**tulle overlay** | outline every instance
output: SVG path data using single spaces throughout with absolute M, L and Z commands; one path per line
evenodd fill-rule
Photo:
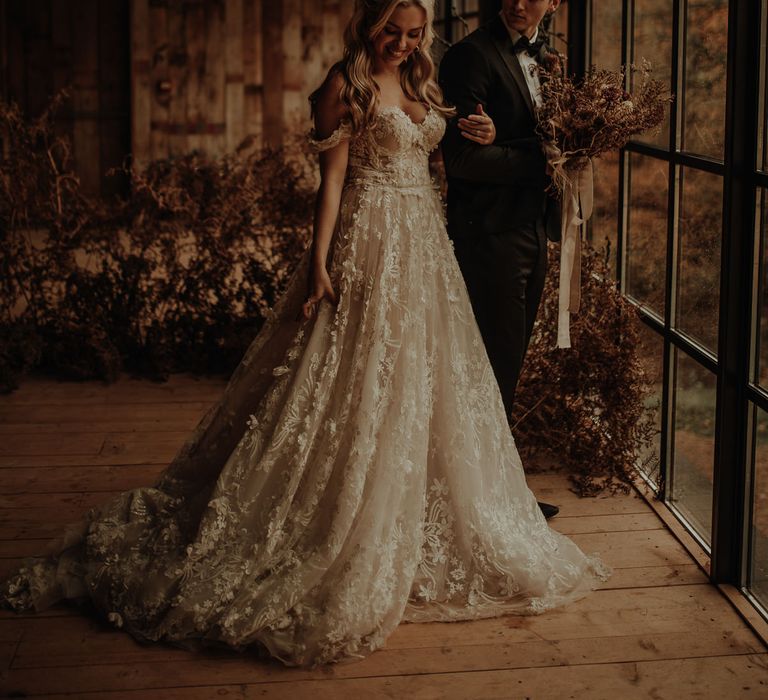
M 428 173 L 427 158 L 445 129 L 442 116 L 432 109 L 420 125 L 396 107 L 382 111 L 372 127 L 353 137 L 346 122 L 326 141 L 312 141 L 319 151 L 351 138 L 349 168 L 333 245 L 331 276 L 339 296 L 338 308 L 323 301 L 313 321 L 295 320 L 306 293 L 307 257 L 299 266 L 288 289 L 232 377 L 219 404 L 210 411 L 154 487 L 127 491 L 91 514 L 50 557 L 30 561 L 2 585 L 0 599 L 17 610 L 40 609 L 62 598 L 90 598 L 103 614 L 138 638 L 189 644 L 222 643 L 238 648 L 256 644 L 287 664 L 308 665 L 364 656 L 379 647 L 401 621 L 460 620 L 500 615 L 538 613 L 581 597 L 610 573 L 598 557 L 584 555 L 572 541 L 549 528 L 527 484 L 445 227 L 441 201 Z

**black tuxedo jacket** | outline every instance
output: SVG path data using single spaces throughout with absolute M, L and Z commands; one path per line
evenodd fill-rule
M 560 235 L 559 208 L 555 200 L 546 195 L 546 162 L 535 129 L 534 105 L 520 64 L 513 50 L 509 32 L 499 16 L 470 34 L 447 51 L 440 65 L 439 80 L 447 102 L 456 107 L 459 116 L 449 121 L 442 145 L 448 183 L 448 234 L 455 239 L 486 234 L 514 231 L 518 224 L 536 223 L 545 226 L 549 239 L 558 240 Z M 458 118 L 474 113 L 479 102 L 494 122 L 497 133 L 495 142 L 487 147 L 463 138 L 457 124 Z

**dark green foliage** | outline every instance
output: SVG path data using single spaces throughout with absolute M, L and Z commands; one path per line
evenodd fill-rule
M 160 379 L 173 371 L 227 372 L 236 365 L 308 242 L 314 184 L 302 150 L 255 152 L 208 160 L 196 154 L 152 163 L 144 172 L 131 172 L 132 191 L 126 199 L 108 202 L 85 198 L 71 169 L 68 144 L 54 136 L 52 117 L 54 107 L 33 124 L 26 123 L 16 108 L 0 104 L 0 129 L 4 146 L 0 172 L 0 273 L 0 388 L 10 390 L 24 372 L 36 367 L 69 378 L 114 378 L 121 369 Z

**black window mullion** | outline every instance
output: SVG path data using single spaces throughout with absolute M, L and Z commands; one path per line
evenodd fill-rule
M 677 152 L 679 141 L 679 102 L 676 98 L 670 105 L 669 151 L 665 154 L 669 162 L 667 217 L 668 215 L 666 272 L 665 287 L 663 391 L 662 402 L 662 430 L 660 452 L 660 473 L 659 496 L 665 503 L 671 493 L 671 481 L 673 477 L 674 421 L 675 389 L 676 391 L 675 370 L 676 365 L 671 337 L 675 308 L 674 296 L 676 288 L 678 249 L 679 178 L 680 170 L 674 158 L 669 155 Z M 679 80 L 681 56 L 681 48 L 680 44 L 683 0 L 675 0 L 673 7 L 673 16 L 670 81 L 671 92 L 677 96 L 681 81 Z
M 768 413 L 768 390 L 753 385 L 746 387 L 746 399 Z
M 618 171 L 619 185 L 618 189 L 617 216 L 618 220 L 616 261 L 617 284 L 620 291 L 625 294 L 626 290 L 627 270 L 627 261 L 625 251 L 625 239 L 627 234 L 629 217 L 628 207 L 629 197 L 629 157 L 625 149 L 621 149 L 619 156 Z
M 672 153 L 677 153 L 682 150 L 686 94 L 685 87 L 685 77 L 687 48 L 686 33 L 688 9 L 688 0 L 676 0 L 675 5 L 676 22 L 673 37 L 673 59 L 672 82 L 672 92 L 674 96 L 674 117 L 670 134 L 670 149 Z
M 745 593 L 749 593 L 748 588 L 751 576 L 750 565 L 756 555 L 753 548 L 754 538 L 750 536 L 750 530 L 746 525 L 753 522 L 755 516 L 754 509 L 754 499 L 745 500 L 744 527 L 741 540 L 742 555 L 737 563 L 739 568 L 737 580 Z M 748 441 L 746 447 L 746 460 L 745 493 L 749 495 L 754 487 L 756 472 L 757 444 L 757 411 L 760 406 L 748 404 L 747 409 L 748 422 L 747 427 Z M 753 605 L 757 602 L 752 597 Z
M 760 359 L 763 344 L 761 336 L 762 301 L 765 290 L 762 274 L 756 274 L 752 280 L 750 307 L 750 326 L 752 330 L 752 338 L 750 343 L 748 387 L 760 384 Z M 760 266 L 764 258 L 765 252 L 764 237 L 761 229 L 756 228 L 754 233 L 753 250 L 753 260 Z M 762 209 L 762 199 L 757 190 L 758 186 L 755 182 L 755 225 L 758 226 L 758 222 L 762 223 L 763 214 Z
M 619 156 L 618 171 L 617 175 L 619 180 L 618 185 L 616 253 L 616 261 L 615 265 L 618 288 L 623 291 L 626 278 L 626 263 L 624 253 L 624 241 L 626 234 L 628 222 L 628 212 L 626 206 L 628 199 L 628 168 L 629 159 L 626 153 L 625 149 L 621 149 Z M 633 9 L 634 0 L 622 0 L 621 47 L 621 64 L 628 65 L 631 61 L 630 54 L 631 20 L 634 14 Z
M 672 46 L 670 88 L 675 97 L 669 112 L 669 140 L 667 148 L 633 140 L 620 152 L 617 254 L 617 283 L 622 293 L 627 293 L 627 245 L 629 206 L 630 155 L 634 153 L 668 163 L 667 238 L 664 317 L 628 297 L 637 306 L 642 322 L 663 339 L 664 352 L 660 456 L 660 497 L 684 519 L 669 499 L 672 494 L 676 355 L 688 357 L 716 376 L 717 389 L 711 545 L 713 581 L 746 586 L 750 563 L 747 536 L 750 527 L 752 450 L 749 440 L 755 408 L 768 412 L 768 388 L 757 384 L 753 344 L 759 331 L 763 300 L 759 286 L 767 252 L 755 219 L 763 204 L 759 189 L 768 190 L 768 164 L 763 163 L 759 172 L 756 158 L 764 138 L 764 59 L 762 44 L 768 0 L 730 0 L 728 8 L 728 37 L 724 160 L 684 151 L 683 128 L 685 104 L 686 38 L 689 0 L 672 0 Z M 683 178 L 694 169 L 723 178 L 723 200 L 717 355 L 677 328 L 676 305 L 678 267 L 680 263 L 680 220 Z M 633 46 L 636 30 L 636 0 L 622 0 L 622 54 L 625 64 L 637 59 Z M 588 17 L 594 12 L 589 1 Z
M 718 175 L 722 177 L 725 173 L 725 167 L 724 162 L 719 160 L 700 155 L 683 152 L 676 152 L 673 157 L 677 163 L 686 167 L 698 169 Z
M 642 155 L 664 160 L 670 160 L 670 154 L 668 149 L 647 143 L 638 141 L 631 141 L 625 146 L 624 150 Z
M 677 330 L 669 327 L 664 320 L 660 319 L 653 311 L 646 308 L 639 302 L 627 296 L 627 300 L 636 306 L 640 317 L 643 322 L 664 338 L 665 342 L 674 345 L 695 360 L 701 365 L 714 374 L 718 373 L 718 361 L 708 350 L 700 345 L 696 340 Z
M 694 341 L 682 333 L 673 329 L 669 331 L 669 342 L 675 346 L 708 370 L 713 374 L 717 374 L 719 365 L 718 360 Z
M 579 77 L 584 75 L 587 64 L 586 59 L 588 55 L 587 50 L 591 42 L 591 13 L 589 3 L 586 8 L 576 11 L 569 7 L 568 16 L 568 51 L 567 56 L 569 73 Z
M 636 141 L 630 141 L 623 150 L 666 161 L 671 161 L 678 165 L 700 170 L 721 176 L 725 175 L 725 166 L 723 161 L 701 155 L 683 152 L 675 152 L 671 153 L 667 150 L 654 145 Z M 768 184 L 768 173 L 763 178 Z
M 731 2 L 729 6 L 727 83 L 725 137 L 725 167 L 720 307 L 718 396 L 716 426 L 712 526 L 712 558 L 711 575 L 714 581 L 741 585 L 745 533 L 748 405 L 746 400 L 749 381 L 751 330 L 752 267 L 755 205 L 755 182 L 759 73 L 754 68 L 760 60 L 760 2 Z
M 452 43 L 452 24 L 450 20 L 450 1 L 437 5 L 435 13 L 435 17 L 434 26 L 436 31 L 445 42 L 449 45 Z

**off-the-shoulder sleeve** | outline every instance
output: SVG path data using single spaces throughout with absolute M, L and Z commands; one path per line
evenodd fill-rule
M 317 139 L 315 131 L 311 130 L 307 136 L 308 143 L 313 151 L 318 152 L 325 151 L 339 145 L 342 141 L 351 139 L 352 131 L 351 121 L 345 119 L 341 121 L 338 127 L 326 139 Z

